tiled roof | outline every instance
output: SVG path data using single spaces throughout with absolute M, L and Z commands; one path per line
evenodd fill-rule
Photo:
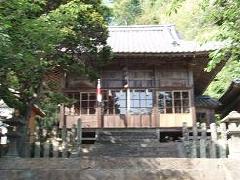
M 197 43 L 193 41 L 186 41 L 181 39 L 178 34 L 174 25 L 137 25 L 133 26 L 109 26 L 109 32 L 108 45 L 110 45 L 115 53 L 178 53 L 197 52 L 201 52 L 213 50 L 217 48 L 216 43 L 209 43 L 201 46 Z
M 199 96 L 195 98 L 195 106 L 197 107 L 212 108 L 216 108 L 222 104 L 219 102 L 219 101 L 208 96 L 206 96 L 202 95 L 204 96 Z

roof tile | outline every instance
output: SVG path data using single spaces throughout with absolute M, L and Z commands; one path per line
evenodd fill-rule
M 109 26 L 109 34 L 108 43 L 112 48 L 114 53 L 172 53 L 195 52 L 200 52 L 213 50 L 219 48 L 217 43 L 211 43 L 200 45 L 194 41 L 186 41 L 181 39 L 174 25 L 137 25 L 133 26 Z

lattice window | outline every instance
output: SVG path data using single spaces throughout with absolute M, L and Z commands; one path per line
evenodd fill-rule
M 133 114 L 150 114 L 152 110 L 153 104 L 153 94 L 151 90 L 130 90 L 129 93 L 125 90 L 108 90 L 104 93 L 103 97 L 104 107 L 104 113 L 107 114 L 126 114 L 128 109 L 128 113 Z M 127 97 L 130 96 L 129 100 L 129 104 L 127 98 Z
M 158 94 L 158 104 L 159 112 L 164 114 L 167 113 L 189 113 L 190 111 L 190 103 L 189 92 L 187 91 L 160 91 Z
M 74 115 L 87 114 L 95 114 L 96 112 L 96 93 L 82 92 L 77 92 L 73 93 L 67 93 L 67 97 L 71 99 L 73 103 L 71 107 L 69 108 L 73 109 L 74 112 L 73 113 Z

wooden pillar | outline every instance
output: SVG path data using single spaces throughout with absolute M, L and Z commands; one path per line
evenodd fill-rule
M 193 125 L 196 124 L 196 111 L 194 99 L 195 95 L 194 94 L 194 83 L 193 76 L 193 72 L 190 67 L 188 71 L 189 75 L 189 86 L 192 87 L 190 91 L 190 111 L 192 115 L 192 121 Z
M 156 66 L 154 66 L 153 69 L 153 88 L 154 86 L 153 91 L 153 105 L 152 118 L 154 122 L 153 126 L 156 127 L 160 127 L 160 116 L 158 112 L 157 97 L 158 97 L 157 94 L 157 86 L 156 79 L 157 75 Z
M 97 89 L 96 93 L 97 103 L 96 113 L 98 122 L 98 126 L 101 128 L 105 127 L 104 126 L 103 111 L 102 103 L 103 99 L 101 89 L 101 81 L 99 78 L 97 81 Z
M 126 108 L 127 106 L 126 113 L 126 127 L 130 126 L 129 125 L 130 119 L 131 118 L 130 115 L 130 108 L 131 104 L 130 99 L 130 95 L 129 80 L 129 74 L 128 65 L 126 65 L 123 69 L 123 78 L 124 82 L 123 86 L 126 91 Z
M 65 108 L 64 104 L 61 104 L 60 109 L 60 115 L 59 113 L 60 122 L 59 126 L 62 127 L 64 123 L 65 109 Z
M 102 115 L 102 111 L 100 106 L 98 105 L 96 109 L 96 114 L 98 123 L 98 127 L 101 128 L 105 127 L 104 126 L 104 116 Z
M 131 106 L 130 102 L 131 104 L 130 99 L 130 88 L 127 88 L 126 92 L 127 102 L 127 112 L 130 112 L 130 104 Z

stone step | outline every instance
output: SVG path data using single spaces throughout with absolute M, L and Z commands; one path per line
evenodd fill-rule
M 82 150 L 81 156 L 100 156 L 121 157 L 178 157 L 177 149 L 176 144 L 172 143 L 166 143 L 168 144 L 162 143 L 155 144 L 157 145 L 151 144 L 150 146 L 147 144 L 140 146 L 136 144 L 122 145 L 124 144 L 96 144 L 92 146 L 87 147 L 83 147 Z
M 166 148 L 170 148 L 175 147 L 177 142 L 169 142 L 163 143 L 158 141 L 154 141 L 150 140 L 152 141 L 147 141 L 139 143 L 140 142 L 132 142 L 116 143 L 101 143 L 103 142 L 99 143 L 97 142 L 91 146 L 95 147 L 108 147 L 106 146 L 111 147 L 155 147 Z
M 81 157 L 101 157 L 105 156 L 114 157 L 151 157 L 168 158 L 166 157 L 177 158 L 178 156 L 179 155 L 175 152 L 146 152 L 148 151 L 142 152 L 138 152 L 126 151 L 128 152 L 120 153 L 111 153 L 107 152 L 95 154 L 91 153 L 92 154 L 86 153 L 80 153 Z
M 115 129 L 113 130 L 104 130 L 98 131 L 96 141 L 93 145 L 88 147 L 82 148 L 81 156 L 96 157 L 108 156 L 111 157 L 178 157 L 176 143 L 160 143 L 158 137 L 158 132 L 154 129 L 139 130 L 133 129 L 134 130 L 124 129 Z
M 146 138 L 132 137 L 133 136 L 129 137 L 115 136 L 111 136 L 107 137 L 107 136 L 102 137 L 104 136 L 97 138 L 96 142 L 107 143 L 105 142 L 114 143 L 121 143 L 134 142 L 132 143 L 137 142 L 139 143 L 144 142 L 158 142 L 160 141 L 156 138 L 153 138 L 145 137 Z
M 158 135 L 156 130 L 138 131 L 133 131 L 127 130 L 129 131 L 123 130 L 114 130 L 110 131 L 103 130 L 105 131 L 99 131 L 97 137 L 97 142 L 101 142 L 103 143 L 107 142 L 112 143 L 131 142 L 149 142 L 152 140 L 158 140 Z
M 121 140 L 115 141 L 110 141 L 112 142 L 107 141 L 95 142 L 95 145 L 106 145 L 110 144 L 114 145 L 114 144 L 118 145 L 119 144 L 123 145 L 127 145 L 131 144 L 131 146 L 141 146 L 143 147 L 150 146 L 148 147 L 153 146 L 158 146 L 159 142 L 160 144 L 159 140 L 145 139 L 141 139 L 143 140 L 129 141 L 124 141 L 126 140 L 119 141 Z
M 144 136 L 142 137 L 146 136 L 150 136 L 157 137 L 157 133 L 156 130 L 148 131 L 123 131 L 125 130 L 121 131 L 120 130 L 116 131 L 108 131 L 104 130 L 106 131 L 99 131 L 98 133 L 99 135 L 112 136 L 140 136 L 138 137 Z

